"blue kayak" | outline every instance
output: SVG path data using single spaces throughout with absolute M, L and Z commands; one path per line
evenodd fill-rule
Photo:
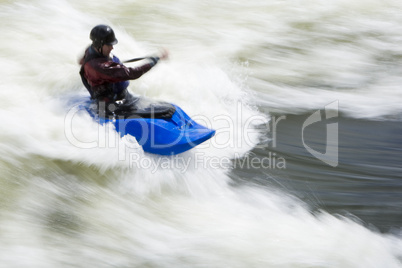
M 119 132 L 121 137 L 128 135 L 135 137 L 137 141 L 142 147 L 145 152 L 162 155 L 175 155 L 187 151 L 209 139 L 215 135 L 215 130 L 202 126 L 193 120 L 179 107 L 172 104 L 156 102 L 142 101 L 142 98 L 136 98 L 135 101 L 129 104 L 130 112 L 117 113 L 112 116 L 108 115 L 101 115 L 99 106 L 89 99 L 85 102 L 84 107 L 96 121 L 102 124 L 110 122 L 114 124 L 117 132 Z

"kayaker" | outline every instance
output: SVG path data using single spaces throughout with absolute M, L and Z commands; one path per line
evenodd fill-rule
M 132 97 L 127 90 L 129 84 L 128 80 L 137 79 L 154 67 L 159 61 L 167 58 L 168 54 L 165 49 L 160 55 L 147 58 L 149 60 L 144 64 L 136 68 L 127 67 L 115 56 L 110 55 L 114 45 L 118 43 L 113 30 L 110 26 L 104 25 L 97 25 L 90 31 L 90 37 L 92 44 L 87 48 L 83 57 L 79 62 L 81 66 L 80 73 L 82 81 L 85 86 L 94 100 L 105 102 L 106 106 L 110 103 L 119 103 Z

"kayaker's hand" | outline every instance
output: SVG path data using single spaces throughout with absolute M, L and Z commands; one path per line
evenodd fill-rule
M 163 48 L 160 52 L 159 58 L 162 60 L 164 60 L 168 58 L 168 52 L 167 50 Z

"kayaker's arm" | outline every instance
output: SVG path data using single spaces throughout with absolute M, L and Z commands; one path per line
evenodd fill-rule
M 145 64 L 134 68 L 124 66 L 123 64 L 117 63 L 109 60 L 105 60 L 101 58 L 92 60 L 86 64 L 85 69 L 85 73 L 86 75 L 92 83 L 92 86 L 94 86 L 106 83 L 114 83 L 128 80 L 132 80 L 136 79 L 140 77 L 147 72 L 157 64 L 158 58 L 151 58 L 151 62 Z

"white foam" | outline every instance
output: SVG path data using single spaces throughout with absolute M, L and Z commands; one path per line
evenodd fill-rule
M 260 1 L 216 4 L 208 16 L 196 3 L 175 2 L 170 5 L 156 1 L 154 7 L 144 2 L 121 1 L 111 4 L 104 1 L 19 1 L 1 4 L 0 21 L 4 28 L 0 33 L 0 55 L 2 79 L 0 86 L 1 155 L 0 204 L 5 204 L 0 211 L 1 242 L 0 263 L 6 267 L 118 267 L 151 266 L 185 267 L 196 265 L 208 267 L 401 267 L 401 237 L 379 234 L 349 220 L 337 218 L 324 212 L 313 216 L 300 201 L 284 194 L 262 189 L 230 186 L 226 160 L 246 154 L 257 142 L 258 134 L 251 134 L 247 143 L 244 125 L 270 119 L 258 113 L 253 105 L 256 97 L 268 107 L 296 111 L 327 104 L 337 98 L 344 110 L 370 111 L 380 93 L 388 96 L 372 114 L 395 112 L 394 99 L 400 96 L 395 80 L 370 86 L 368 90 L 349 92 L 314 91 L 313 87 L 281 86 L 263 79 L 265 75 L 278 78 L 275 73 L 296 74 L 312 65 L 296 65 L 303 57 L 292 56 L 286 63 L 283 55 L 272 61 L 276 66 L 259 68 L 239 62 L 238 56 L 253 55 L 255 42 L 276 40 L 279 45 L 286 45 L 294 36 L 281 36 L 278 31 L 286 28 L 294 14 L 283 19 L 277 14 L 289 14 L 292 10 L 305 19 L 319 10 L 331 10 L 338 3 L 320 4 L 310 12 L 304 9 L 304 1 L 292 1 L 290 7 L 279 1 L 266 4 Z M 191 116 L 218 130 L 216 138 L 174 160 L 146 154 L 132 141 L 128 144 L 116 134 L 112 126 L 96 124 L 86 113 L 78 113 L 66 120 L 72 106 L 70 100 L 86 94 L 79 77 L 77 59 L 89 42 L 88 31 L 99 22 L 113 25 L 120 42 L 113 51 L 122 59 L 145 55 L 155 50 L 157 40 L 172 47 L 170 61 L 162 62 L 140 80 L 131 83 L 130 90 L 134 93 L 173 102 L 179 105 Z M 322 76 L 353 81 L 363 79 L 362 73 L 354 74 L 367 55 L 355 55 L 354 49 L 342 57 L 355 64 L 345 73 L 332 73 L 344 66 L 335 61 L 332 70 L 319 72 Z M 316 58 L 316 64 L 335 54 L 334 49 L 327 51 L 321 47 L 321 56 Z M 136 40 L 135 30 L 139 32 L 146 40 L 142 42 Z M 259 54 L 262 63 L 271 57 Z M 261 95 L 249 91 L 263 88 Z M 317 1 L 309 1 L 309 7 L 314 7 Z

